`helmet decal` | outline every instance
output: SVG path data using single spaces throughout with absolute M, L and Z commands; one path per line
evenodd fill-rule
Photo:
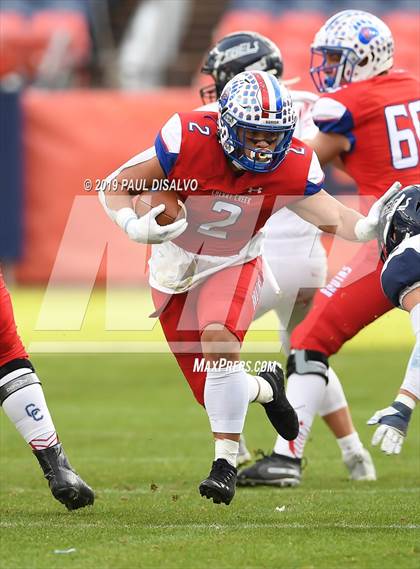
M 210 50 L 201 69 L 202 73 L 212 76 L 214 83 L 201 89 L 200 94 L 204 103 L 216 101 L 227 83 L 237 74 L 247 70 L 256 70 L 267 71 L 280 79 L 283 72 L 283 63 L 280 50 L 271 40 L 255 32 L 247 31 L 240 31 L 225 36 Z
M 366 45 L 367 44 L 375 37 L 379 34 L 379 31 L 375 28 L 370 26 L 366 26 L 366 27 L 361 28 L 359 32 L 358 37 L 361 42 Z

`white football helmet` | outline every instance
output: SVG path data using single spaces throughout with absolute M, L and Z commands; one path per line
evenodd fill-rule
M 391 68 L 393 64 L 394 42 L 391 31 L 383 21 L 370 13 L 358 10 L 345 10 L 331 17 L 316 34 L 311 49 L 312 56 L 310 72 L 316 87 L 320 92 L 329 92 L 346 83 L 361 81 L 375 76 Z M 339 61 L 331 62 L 327 56 L 340 56 Z M 322 57 L 321 63 L 316 65 L 315 59 Z
M 218 130 L 219 138 L 226 156 L 239 168 L 254 172 L 268 172 L 277 168 L 285 157 L 290 147 L 297 119 L 290 94 L 286 87 L 280 83 L 274 75 L 263 71 L 247 71 L 237 74 L 224 88 L 218 102 L 219 111 Z M 270 135 L 275 145 L 273 150 L 264 150 L 245 141 L 255 131 L 264 132 Z

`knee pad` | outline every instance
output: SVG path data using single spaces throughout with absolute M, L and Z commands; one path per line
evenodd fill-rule
M 41 384 L 30 361 L 26 359 L 15 359 L 0 367 L 0 406 L 11 395 L 15 392 L 25 387 L 36 383 Z
M 320 375 L 328 385 L 328 367 L 329 369 L 328 359 L 326 355 L 318 351 L 312 350 L 304 350 L 292 349 L 287 361 L 287 366 L 286 370 L 288 378 L 292 373 L 296 373 L 300 375 L 307 374 L 311 374 Z

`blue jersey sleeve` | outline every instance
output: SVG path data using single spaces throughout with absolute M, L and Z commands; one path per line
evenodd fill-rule
M 323 189 L 323 182 L 319 183 L 315 183 L 309 180 L 307 180 L 304 194 L 305 196 L 309 196 L 313 195 L 317 193 L 321 190 Z
M 321 167 L 317 156 L 315 152 L 313 152 L 306 182 L 306 185 L 304 193 L 305 196 L 309 196 L 313 195 L 317 193 L 323 189 L 324 173 Z
M 169 176 L 178 158 L 180 152 L 182 135 L 182 130 L 181 121 L 179 115 L 175 113 L 163 127 L 157 136 L 155 142 L 155 148 L 157 157 L 162 168 L 166 175 Z
M 169 175 L 175 164 L 178 157 L 178 153 L 174 153 L 169 151 L 164 141 L 160 132 L 156 138 L 155 143 L 155 148 L 157 157 L 162 168 L 167 177 Z
M 352 150 L 355 144 L 356 140 L 354 133 L 354 121 L 352 113 L 340 102 L 328 97 L 321 98 L 315 103 L 313 111 L 313 118 L 314 122 L 321 132 L 328 134 L 329 133 L 341 134 L 349 140 L 350 144 L 350 151 Z

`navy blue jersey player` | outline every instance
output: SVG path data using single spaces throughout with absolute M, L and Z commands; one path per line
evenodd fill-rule
M 372 440 L 373 445 L 381 444 L 381 449 L 387 454 L 399 454 L 405 437 L 412 412 L 420 396 L 420 185 L 413 185 L 405 188 L 385 205 L 381 214 L 379 241 L 385 261 L 381 276 L 381 282 L 384 292 L 394 305 L 409 312 L 412 325 L 416 340 L 407 368 L 405 376 L 395 400 L 390 406 L 375 413 L 367 424 L 379 424 Z

